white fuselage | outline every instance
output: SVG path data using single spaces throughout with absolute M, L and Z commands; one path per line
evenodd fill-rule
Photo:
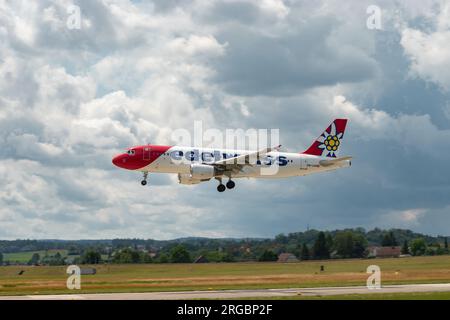
M 306 175 L 321 172 L 335 170 L 339 168 L 348 167 L 351 165 L 350 160 L 342 161 L 330 165 L 322 166 L 319 162 L 327 158 L 299 153 L 273 152 L 269 152 L 259 159 L 254 161 L 255 165 L 249 166 L 242 166 L 242 169 L 232 174 L 232 178 L 241 178 L 245 177 L 260 178 L 281 178 Z M 204 148 L 173 146 L 163 153 L 156 159 L 148 165 L 138 170 L 141 171 L 155 173 L 167 173 L 190 174 L 192 165 L 201 164 L 210 164 L 216 161 L 227 159 L 241 155 L 250 154 L 254 152 L 250 150 L 234 150 L 214 148 Z

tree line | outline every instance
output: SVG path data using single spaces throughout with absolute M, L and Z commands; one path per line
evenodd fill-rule
M 272 239 L 226 239 L 188 238 L 165 241 L 136 239 L 92 240 L 71 241 L 66 243 L 62 241 L 57 241 L 67 254 L 63 255 L 59 252 L 42 256 L 37 253 L 33 254 L 27 264 L 33 265 L 40 264 L 50 265 L 77 264 L 120 263 L 185 263 L 192 262 L 201 257 L 203 262 L 276 261 L 280 253 L 292 253 L 300 260 L 342 258 L 362 258 L 368 256 L 368 246 L 373 245 L 389 247 L 401 246 L 402 254 L 421 255 L 432 255 L 449 254 L 447 237 L 432 237 L 415 233 L 409 230 L 394 229 L 388 230 L 375 229 L 367 232 L 361 228 L 330 231 L 309 230 L 304 232 L 277 235 Z M 12 247 L 17 247 L 21 242 L 27 248 L 35 244 L 35 240 L 19 240 L 10 242 L 11 246 L 7 247 L 8 241 L 0 241 L 0 265 L 10 263 L 1 252 L 8 253 Z M 49 241 L 37 241 L 41 250 L 46 242 L 52 250 L 57 246 L 55 242 Z M 1 250 L 5 247 L 9 250 Z

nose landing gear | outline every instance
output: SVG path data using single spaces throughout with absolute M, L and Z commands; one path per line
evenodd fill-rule
M 141 181 L 141 185 L 144 186 L 147 184 L 147 180 L 148 172 L 144 172 L 143 175 L 143 180 Z

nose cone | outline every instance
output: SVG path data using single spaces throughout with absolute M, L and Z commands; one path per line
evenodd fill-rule
M 126 158 L 124 154 L 121 154 L 116 156 L 112 159 L 112 163 L 116 166 L 121 168 L 125 168 L 126 160 Z

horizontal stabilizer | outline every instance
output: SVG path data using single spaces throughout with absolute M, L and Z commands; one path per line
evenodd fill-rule
M 321 160 L 319 161 L 319 165 L 324 167 L 329 166 L 335 165 L 339 163 L 345 161 L 350 160 L 353 158 L 350 156 L 344 156 L 346 157 L 342 157 L 328 160 Z

